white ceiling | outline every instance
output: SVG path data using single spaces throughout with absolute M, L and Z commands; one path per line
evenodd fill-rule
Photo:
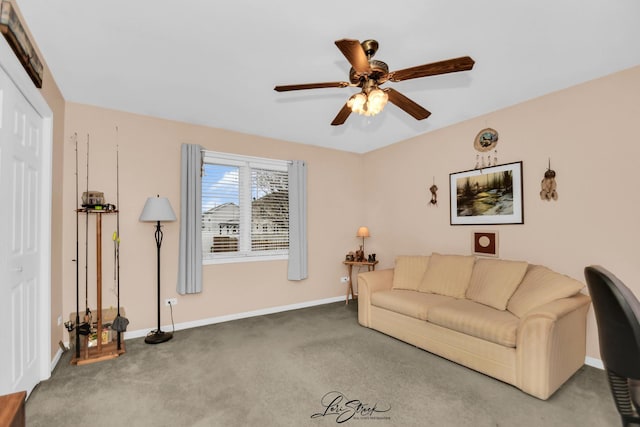
M 363 153 L 567 87 L 640 64 L 640 0 L 549 0 L 527 1 L 499 0 L 431 0 L 363 1 L 237 0 L 225 2 L 206 0 L 117 0 L 107 1 L 67 0 L 16 0 L 66 101 L 81 103 L 296 142 Z M 347 80 L 350 66 L 333 42 L 342 38 L 378 40 L 380 47 L 375 58 L 387 63 L 391 71 L 469 54 L 476 62 L 474 70 L 387 84 L 433 112 L 430 117 L 419 122 L 390 103 L 380 115 L 370 118 L 352 114 L 342 127 L 329 125 L 355 88 L 333 88 L 279 93 L 272 90 L 275 85 Z

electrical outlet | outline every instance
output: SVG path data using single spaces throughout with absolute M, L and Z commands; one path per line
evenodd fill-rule
M 340 282 L 343 283 L 348 283 L 350 281 L 348 276 L 344 276 L 340 278 Z
M 57 320 L 57 324 L 58 326 L 62 325 L 62 316 L 60 316 L 62 315 L 58 316 Z
M 169 298 L 165 299 L 165 306 L 174 306 L 178 303 L 176 298 Z

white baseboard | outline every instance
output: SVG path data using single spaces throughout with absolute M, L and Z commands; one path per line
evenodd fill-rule
M 599 369 L 604 370 L 604 366 L 602 361 L 599 359 L 590 357 L 586 357 L 585 360 L 585 364 Z
M 220 323 L 247 318 L 271 314 L 321 305 L 342 301 L 344 297 L 339 296 L 329 298 L 282 306 L 273 307 L 227 315 L 214 317 L 188 322 L 179 323 L 175 325 L 175 331 Z M 145 337 L 152 329 L 138 330 L 125 332 L 124 337 L 125 340 Z M 604 370 L 604 366 L 601 360 L 587 356 L 584 363 L 589 366 Z M 62 355 L 62 351 L 59 349 L 51 364 L 51 370 L 52 372 Z M 172 325 L 165 325 L 160 327 L 166 331 L 172 329 Z M 69 347 L 69 342 L 64 342 L 65 346 Z
M 332 297 L 325 299 L 274 307 L 239 313 L 203 319 L 194 321 L 175 324 L 176 331 L 230 321 L 282 312 L 304 308 L 332 303 L 342 301 L 344 297 Z M 129 332 L 125 332 L 124 336 L 125 340 L 135 338 L 145 337 L 152 329 L 138 330 Z M 166 331 L 172 330 L 172 325 L 165 325 L 160 328 Z
M 175 324 L 176 331 L 230 321 L 282 312 L 343 301 L 344 296 L 339 296 L 318 300 L 310 301 L 282 306 L 273 307 L 251 311 L 238 313 L 227 315 L 214 317 L 193 321 Z M 156 328 L 130 331 L 124 333 L 124 339 L 126 340 L 144 337 L 151 331 Z M 170 324 L 161 326 L 164 331 L 172 331 L 174 327 Z M 64 342 L 65 346 L 69 346 L 69 342 Z
M 55 355 L 51 362 L 50 371 L 51 372 L 53 372 L 59 361 L 62 356 L 63 352 L 62 349 L 58 348 L 58 350 Z

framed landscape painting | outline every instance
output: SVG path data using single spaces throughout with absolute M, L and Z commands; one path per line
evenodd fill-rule
M 524 224 L 523 205 L 522 162 L 515 162 L 486 168 L 454 173 L 450 173 L 450 225 Z

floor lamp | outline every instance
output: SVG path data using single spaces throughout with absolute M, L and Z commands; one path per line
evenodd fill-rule
M 160 199 L 159 195 L 156 197 L 149 197 L 146 202 L 142 212 L 138 221 L 147 222 L 156 222 L 156 226 L 155 237 L 157 249 L 157 329 L 149 333 L 145 338 L 145 342 L 149 344 L 156 344 L 168 341 L 172 338 L 172 333 L 162 331 L 160 325 L 160 250 L 163 237 L 163 233 L 161 229 L 161 221 L 176 221 L 176 217 L 168 199 L 164 197 Z

